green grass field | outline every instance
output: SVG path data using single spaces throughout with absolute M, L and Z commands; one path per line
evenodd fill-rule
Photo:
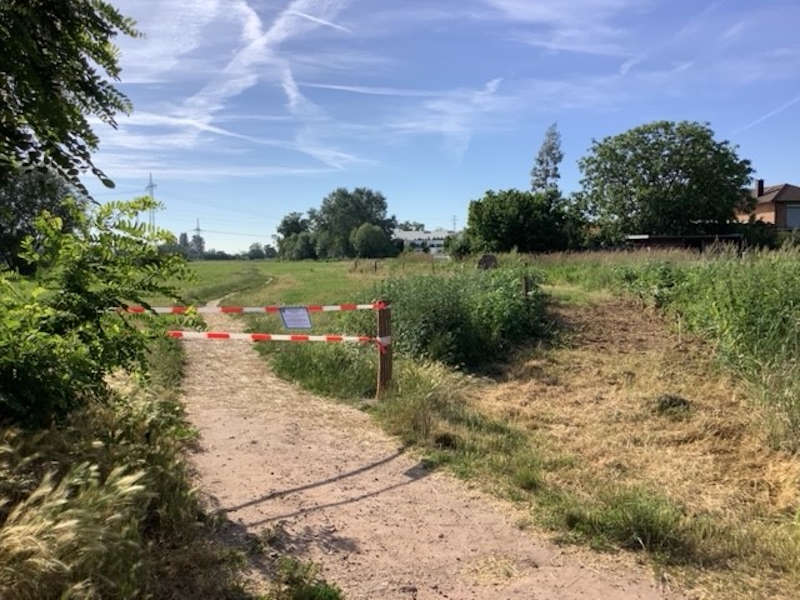
M 441 272 L 451 268 L 450 264 L 443 262 L 432 263 L 428 256 L 410 256 L 395 259 L 377 260 L 357 260 L 330 262 L 316 261 L 275 261 L 271 260 L 197 261 L 189 264 L 194 277 L 189 280 L 176 283 L 182 298 L 188 303 L 201 305 L 224 296 L 226 304 L 234 305 L 301 304 L 328 304 L 353 302 L 378 281 L 391 275 L 419 273 Z M 169 298 L 153 297 L 148 300 L 154 305 L 173 303 Z

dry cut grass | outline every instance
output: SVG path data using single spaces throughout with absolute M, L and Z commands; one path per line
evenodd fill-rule
M 498 385 L 488 387 L 479 402 L 481 412 L 528 431 L 545 455 L 556 456 L 560 467 L 543 472 L 543 485 L 558 492 L 556 499 L 539 499 L 540 517 L 600 545 L 607 541 L 635 548 L 639 544 L 663 555 L 667 564 L 683 564 L 683 574 L 693 581 L 697 597 L 788 598 L 800 593 L 800 532 L 795 515 L 800 505 L 800 459 L 769 448 L 744 385 L 715 366 L 710 347 L 666 327 L 657 314 L 631 301 L 605 298 L 598 301 L 556 307 L 555 314 L 565 325 L 565 344 L 520 358 Z

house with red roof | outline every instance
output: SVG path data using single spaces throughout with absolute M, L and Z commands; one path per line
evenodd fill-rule
M 749 213 L 742 212 L 737 214 L 739 222 L 747 222 L 752 220 L 773 224 L 780 229 L 800 229 L 800 187 L 786 183 L 764 187 L 764 179 L 758 179 L 752 193 L 756 201 L 755 209 Z

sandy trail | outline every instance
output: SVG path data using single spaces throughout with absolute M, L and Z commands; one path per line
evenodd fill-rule
M 515 599 L 566 600 L 584 598 L 619 600 L 676 597 L 658 585 L 649 569 L 635 564 L 630 556 L 597 555 L 585 550 L 559 547 L 513 525 L 519 516 L 511 506 L 492 499 L 443 472 L 428 472 L 411 452 L 402 452 L 398 441 L 385 434 L 361 411 L 316 397 L 276 378 L 248 343 L 227 341 L 186 341 L 187 364 L 184 382 L 184 399 L 190 419 L 201 433 L 200 449 L 193 457 L 201 486 L 229 519 L 257 536 L 267 529 L 278 531 L 280 550 L 321 564 L 324 577 L 340 586 L 348 599 Z M 243 324 L 225 315 L 208 315 L 209 329 L 239 331 Z

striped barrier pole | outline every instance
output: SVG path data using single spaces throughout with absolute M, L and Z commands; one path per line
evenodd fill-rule
M 199 307 L 187 306 L 158 306 L 147 308 L 140 305 L 125 306 L 124 310 L 129 313 L 140 313 L 153 312 L 157 314 L 184 314 L 191 311 L 200 314 L 248 314 L 279 313 L 282 308 L 305 308 L 310 312 L 329 312 L 363 310 L 374 310 L 379 311 L 386 306 L 384 302 L 374 302 L 376 303 L 363 304 L 347 303 L 343 304 L 327 305 L 281 306 L 277 305 L 263 306 L 203 306 Z

